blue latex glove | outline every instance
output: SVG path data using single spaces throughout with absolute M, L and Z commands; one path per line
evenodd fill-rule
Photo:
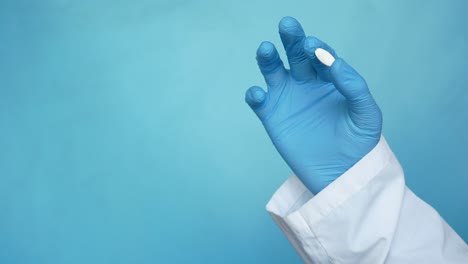
M 257 61 L 268 87 L 268 93 L 256 85 L 247 90 L 245 100 L 261 120 L 274 145 L 292 170 L 312 193 L 317 194 L 356 163 L 377 145 L 380 139 L 382 124 L 381 112 L 369 91 L 365 80 L 350 66 L 342 59 L 338 58 L 333 49 L 323 42 L 314 37 L 306 37 L 301 25 L 292 17 L 284 17 L 279 24 L 279 33 L 288 57 L 290 70 L 285 69 L 276 49 L 271 42 L 263 42 L 257 50 Z M 329 67 L 321 63 L 315 55 L 316 48 L 321 48 L 331 53 L 337 60 Z

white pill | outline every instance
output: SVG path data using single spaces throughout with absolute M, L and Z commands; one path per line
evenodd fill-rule
M 315 54 L 320 61 L 320 62 L 329 67 L 332 65 L 335 60 L 335 58 L 327 51 L 321 48 L 317 48 L 315 51 Z

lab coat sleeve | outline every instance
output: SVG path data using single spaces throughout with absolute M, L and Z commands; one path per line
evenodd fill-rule
M 377 146 L 356 164 L 327 187 L 315 196 L 293 175 L 276 191 L 267 206 L 268 211 L 305 263 L 464 263 L 468 263 L 468 246 L 442 218 L 434 209 L 415 195 L 405 184 L 404 175 L 399 163 L 385 141 L 383 136 Z

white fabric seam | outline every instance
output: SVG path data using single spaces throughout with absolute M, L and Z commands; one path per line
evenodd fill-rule
M 320 220 L 316 221 L 315 224 L 319 224 L 322 220 L 332 213 L 332 212 L 340 207 L 346 202 L 353 197 L 358 194 L 370 183 L 377 178 L 375 177 L 373 177 L 363 185 L 361 187 L 358 191 L 356 191 L 349 195 L 347 199 L 345 199 L 340 203 L 335 206 L 336 207 L 331 207 L 327 214 L 323 215 L 320 218 Z M 387 167 L 390 161 L 390 159 L 389 158 L 383 167 L 377 171 L 376 176 L 385 168 Z M 302 212 L 301 215 L 302 217 Z

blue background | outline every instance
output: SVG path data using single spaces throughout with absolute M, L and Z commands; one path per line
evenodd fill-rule
M 307 32 L 327 41 L 366 78 L 384 114 L 384 133 L 406 172 L 408 185 L 421 197 L 435 207 L 447 221 L 466 241 L 468 237 L 468 196 L 467 192 L 468 122 L 468 39 L 467 2 L 423 0 L 292 1 L 251 0 L 247 1 L 61 0 L 26 1 L 22 0 L 0 0 L 0 263 L 301 263 L 299 258 L 265 211 L 264 207 L 271 195 L 291 173 L 270 142 L 262 126 L 243 100 L 245 90 L 252 85 L 265 85 L 255 63 L 255 50 L 262 40 L 271 40 L 281 48 L 276 25 L 285 14 L 298 18 Z

